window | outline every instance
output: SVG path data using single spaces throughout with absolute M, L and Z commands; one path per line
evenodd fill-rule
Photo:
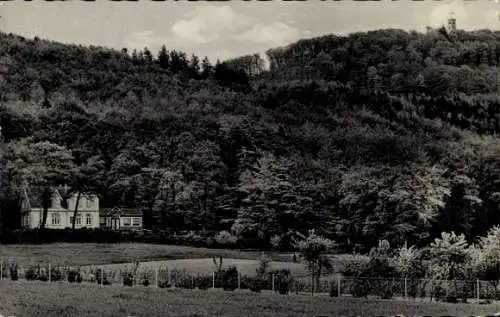
M 51 213 L 51 221 L 52 225 L 60 225 L 60 217 L 59 213 Z
M 141 224 L 141 218 L 135 217 L 133 219 L 133 226 L 140 226 Z
M 130 226 L 131 224 L 131 218 L 129 217 L 124 217 L 123 220 L 123 225 L 126 226 Z
M 82 221 L 82 219 L 80 215 L 78 215 L 76 219 L 76 225 L 81 225 Z M 74 217 L 72 215 L 70 218 L 70 223 L 73 224 Z
M 92 216 L 91 214 L 87 214 L 86 217 L 86 225 L 92 225 Z
M 86 201 L 86 207 L 87 209 L 91 209 L 92 207 L 92 200 L 89 198 L 87 198 Z

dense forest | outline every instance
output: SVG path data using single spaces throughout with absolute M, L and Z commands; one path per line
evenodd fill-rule
M 362 250 L 377 244 L 379 239 L 386 239 L 393 245 L 426 244 L 443 231 L 462 233 L 471 240 L 500 222 L 500 141 L 496 136 L 500 129 L 500 32 L 484 31 L 460 32 L 452 39 L 442 30 L 429 30 L 426 34 L 388 29 L 341 36 L 330 35 L 302 41 L 267 51 L 268 69 L 260 55 L 250 55 L 212 65 L 208 59 L 161 47 L 160 52 L 119 50 L 64 44 L 0 33 L 0 122 L 3 141 L 0 156 L 0 223 L 3 231 L 19 228 L 20 199 L 27 187 L 31 198 L 43 206 L 50 188 L 66 185 L 67 192 L 96 193 L 102 207 L 122 206 L 143 208 L 148 229 L 186 232 L 203 237 L 219 236 L 230 241 L 253 241 L 286 245 L 292 232 L 306 233 L 312 227 L 347 250 Z

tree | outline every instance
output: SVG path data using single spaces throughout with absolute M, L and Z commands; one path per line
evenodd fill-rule
M 96 194 L 102 185 L 103 177 L 103 166 L 104 162 L 97 156 L 93 156 L 80 165 L 75 167 L 70 183 L 70 187 L 65 190 L 63 198 L 72 196 L 76 192 L 77 195 L 73 215 L 72 228 L 75 229 L 76 225 L 76 221 L 78 214 L 79 203 L 82 195 Z
M 202 61 L 201 67 L 202 71 L 202 75 L 204 78 L 208 78 L 212 75 L 213 71 L 213 67 L 208 58 L 206 55 Z
M 453 232 L 449 233 L 443 232 L 440 238 L 436 238 L 434 242 L 430 244 L 431 266 L 431 273 L 434 279 L 440 279 L 452 280 L 457 279 L 463 279 L 466 275 L 466 268 L 465 264 L 470 260 L 470 255 L 468 251 L 468 245 L 464 235 L 457 235 Z
M 150 50 L 148 49 L 150 48 L 145 47 L 143 51 L 143 53 L 144 59 L 145 59 L 147 63 L 152 63 L 153 61 L 153 56 Z
M 327 255 L 334 248 L 335 244 L 333 241 L 315 234 L 314 229 L 310 229 L 307 237 L 303 236 L 302 240 L 296 242 L 295 246 L 300 253 L 301 258 L 305 261 L 308 269 L 311 273 L 312 283 L 311 293 L 314 294 L 315 279 L 316 281 L 316 286 L 319 286 L 319 279 L 324 269 L 331 269 L 331 262 Z
M 197 79 L 200 74 L 200 61 L 198 57 L 194 54 L 193 53 L 189 62 L 189 66 L 190 76 Z
M 43 214 L 40 228 L 44 229 L 47 219 L 48 209 L 50 208 L 53 191 L 56 186 L 67 183 L 71 176 L 71 173 L 74 168 L 73 157 L 70 151 L 63 147 L 46 141 L 33 143 L 31 139 L 26 139 L 11 145 L 14 151 L 24 184 L 19 184 L 18 188 L 22 189 L 23 185 L 28 186 L 29 193 L 35 197 L 35 200 L 39 201 L 43 209 Z
M 478 267 L 478 276 L 479 278 L 491 281 L 496 291 L 500 277 L 500 226 L 495 226 L 490 229 L 485 237 L 481 237 L 479 241 L 479 249 L 480 253 L 473 257 Z

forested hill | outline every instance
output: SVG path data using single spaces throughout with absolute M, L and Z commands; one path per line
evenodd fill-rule
M 208 60 L 163 48 L 160 52 L 116 50 L 63 44 L 0 33 L 0 122 L 5 143 L 1 155 L 0 196 L 3 229 L 18 226 L 18 199 L 26 182 L 32 199 L 42 202 L 47 188 L 66 183 L 71 189 L 99 194 L 101 207 L 122 206 L 143 208 L 150 228 L 194 232 L 202 239 L 218 234 L 218 239 L 243 242 L 262 241 L 286 244 L 288 232 L 312 229 L 335 240 L 348 249 L 368 247 L 385 238 L 395 245 L 407 243 L 425 244 L 443 230 L 465 233 L 470 240 L 500 222 L 500 142 L 495 135 L 500 128 L 498 65 L 500 58 L 500 34 L 487 31 L 461 32 L 452 40 L 441 29 L 424 34 L 394 30 L 382 30 L 340 37 L 330 36 L 300 41 L 287 47 L 269 50 L 270 70 L 264 70 L 262 60 L 255 54 L 211 66 Z

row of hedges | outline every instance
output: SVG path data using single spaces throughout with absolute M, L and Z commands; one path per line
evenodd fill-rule
M 188 289 L 198 289 L 205 290 L 213 287 L 231 291 L 238 289 L 244 289 L 259 292 L 265 290 L 272 290 L 274 280 L 274 290 L 281 294 L 309 292 L 311 284 L 305 279 L 295 280 L 288 270 L 276 270 L 268 272 L 261 277 L 241 276 L 234 266 L 223 270 L 213 275 L 200 275 L 194 276 L 172 271 L 167 277 L 163 274 L 155 277 L 147 274 L 139 274 L 131 271 L 119 272 L 120 277 L 119 281 L 113 273 L 99 268 L 86 271 L 78 269 L 62 267 L 51 267 L 50 281 L 67 281 L 71 283 L 78 283 L 87 282 L 108 285 L 115 283 L 120 283 L 126 286 L 140 285 L 145 286 L 153 285 L 157 282 L 159 288 L 168 288 L 172 287 Z M 349 294 L 355 297 L 362 297 L 375 296 L 386 299 L 390 299 L 397 294 L 401 296 L 404 294 L 404 280 L 398 279 L 382 279 L 355 278 L 351 279 L 342 279 L 340 287 L 340 295 L 338 281 L 324 281 L 320 288 L 321 292 L 329 291 L 331 297 Z M 464 302 L 468 299 L 477 297 L 476 281 L 442 281 L 420 280 L 407 280 L 406 288 L 408 296 L 412 298 L 422 297 L 449 302 Z M 22 271 L 15 265 L 3 266 L 2 277 L 14 280 L 24 279 L 29 280 L 49 281 L 48 267 L 33 266 Z M 500 299 L 500 293 L 487 282 L 482 281 L 480 285 L 480 299 Z
M 239 240 L 235 241 L 221 242 L 214 238 L 217 233 L 213 232 L 202 235 L 191 233 L 177 233 L 169 231 L 118 231 L 106 229 L 91 229 L 87 228 L 75 229 L 67 228 L 65 229 L 40 229 L 6 230 L 0 234 L 0 242 L 4 244 L 37 244 L 61 242 L 70 243 L 110 243 L 131 242 L 161 244 L 180 245 L 198 247 L 233 249 L 251 249 L 267 250 L 272 247 L 266 241 L 247 241 Z
M 136 272 L 130 271 L 119 272 L 120 276 L 120 283 L 126 286 L 142 285 L 145 286 L 153 285 L 157 282 L 159 288 L 166 288 L 173 287 L 189 289 L 197 289 L 221 288 L 228 291 L 233 291 L 237 289 L 247 289 L 256 292 L 263 290 L 272 290 L 273 276 L 274 274 L 274 289 L 281 294 L 288 294 L 293 288 L 293 280 L 289 270 L 277 270 L 269 272 L 264 278 L 260 278 L 245 276 L 241 276 L 236 267 L 230 267 L 219 272 L 214 275 L 183 275 L 179 274 L 174 278 L 175 274 L 168 275 L 166 279 L 164 275 L 157 276 L 159 281 L 156 281 L 147 274 L 140 275 Z M 88 271 L 66 267 L 51 267 L 49 273 L 49 267 L 33 266 L 21 270 L 16 264 L 2 266 L 2 278 L 7 279 L 15 280 L 23 279 L 31 281 L 66 281 L 72 283 L 78 283 L 87 282 L 105 285 L 110 285 L 117 282 L 116 276 L 111 272 L 99 268 Z

